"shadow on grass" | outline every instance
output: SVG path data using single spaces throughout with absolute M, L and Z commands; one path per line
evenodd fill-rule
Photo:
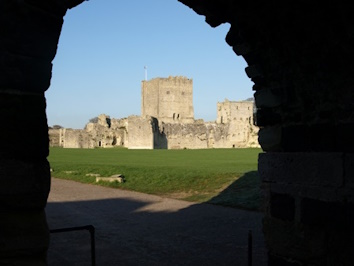
M 246 173 L 235 181 L 218 195 L 209 200 L 207 203 L 226 206 L 244 209 L 257 211 L 261 211 L 261 192 L 260 187 L 261 183 L 260 178 L 257 171 L 252 171 Z

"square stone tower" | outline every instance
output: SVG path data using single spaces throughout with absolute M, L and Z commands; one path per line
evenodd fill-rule
M 252 125 L 254 124 L 253 117 L 254 107 L 254 103 L 251 101 L 230 101 L 226 99 L 225 100 L 224 102 L 218 102 L 217 105 L 217 123 L 219 124 L 236 123 L 240 123 L 244 122 L 248 123 Z
M 149 116 L 157 118 L 160 122 L 171 123 L 194 123 L 193 93 L 193 80 L 185 77 L 170 77 L 166 78 L 157 78 L 147 81 L 142 81 L 142 94 L 141 113 L 142 117 Z
M 224 100 L 226 101 L 217 103 L 217 124 L 227 126 L 228 129 L 226 138 L 228 142 L 223 144 L 230 147 L 230 143 L 234 147 L 244 147 L 248 145 L 257 145 L 258 133 L 259 128 L 254 125 L 254 101 L 230 101 L 226 99 Z

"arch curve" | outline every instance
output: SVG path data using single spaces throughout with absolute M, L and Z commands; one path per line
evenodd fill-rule
M 290 3 L 217 0 L 178 0 L 206 18 L 206 22 L 214 28 L 223 23 L 230 23 L 231 27 L 225 39 L 236 54 L 242 56 L 249 65 L 245 70 L 249 78 L 253 81 L 257 108 L 257 124 L 261 127 L 259 141 L 264 151 L 259 158 L 259 173 L 262 179 L 265 196 L 265 206 L 264 231 L 270 252 L 269 265 L 291 264 L 302 265 L 311 264 L 326 265 L 335 259 L 340 265 L 354 261 L 351 251 L 354 246 L 353 227 L 354 199 L 353 153 L 354 149 L 354 95 L 353 91 L 354 48 L 354 17 L 349 6 L 342 3 L 322 4 L 303 2 Z M 0 247 L 0 262 L 13 260 L 24 259 L 23 249 L 37 259 L 37 265 L 45 265 L 45 247 L 48 243 L 49 230 L 46 226 L 44 209 L 50 188 L 50 176 L 48 160 L 48 131 L 45 110 L 46 104 L 44 94 L 50 83 L 52 64 L 56 51 L 64 16 L 68 9 L 81 4 L 84 0 L 3 0 L 0 4 L 0 15 L 3 27 L 0 40 L 0 107 L 3 123 L 6 127 L 0 134 L 5 141 L 0 143 L 2 189 L 0 190 L 1 212 L 8 219 L 0 219 L 0 228 L 4 229 L 6 241 L 14 247 L 20 233 L 30 244 L 8 250 Z M 33 231 L 41 232 L 33 237 Z

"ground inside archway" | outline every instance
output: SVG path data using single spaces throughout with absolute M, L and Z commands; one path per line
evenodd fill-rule
M 242 210 L 207 204 L 200 204 L 139 193 L 79 183 L 71 181 L 52 178 L 51 190 L 46 208 L 47 218 L 50 229 L 80 226 L 91 224 L 96 228 L 96 265 L 243 265 L 247 265 L 248 243 L 248 232 L 252 229 L 253 239 L 253 265 L 266 265 L 266 251 L 262 231 L 262 213 Z M 48 262 L 50 266 L 63 265 L 90 265 L 91 261 L 90 248 L 90 235 L 86 230 L 70 232 L 51 234 L 51 242 L 48 254 Z

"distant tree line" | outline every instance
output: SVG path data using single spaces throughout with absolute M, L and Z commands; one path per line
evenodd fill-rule
M 89 122 L 94 123 L 98 123 L 98 117 L 94 117 L 94 118 L 89 119 Z
M 60 125 L 53 125 L 51 128 L 50 126 L 47 128 L 52 129 L 59 129 L 64 128 Z

